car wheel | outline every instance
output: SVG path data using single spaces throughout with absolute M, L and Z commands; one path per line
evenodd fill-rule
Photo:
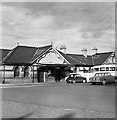
M 115 84 L 117 81 L 117 79 L 115 79 Z
M 104 85 L 106 85 L 106 80 L 103 80 L 102 83 Z
M 86 83 L 86 80 L 83 80 L 83 83 Z
M 76 83 L 74 79 L 73 81 L 74 85 Z

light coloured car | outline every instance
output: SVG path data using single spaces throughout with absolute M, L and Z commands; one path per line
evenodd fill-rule
M 115 83 L 116 79 L 116 77 L 111 75 L 109 72 L 104 72 L 100 73 L 97 73 L 92 77 L 89 78 L 89 82 L 93 84 L 100 83 L 104 85 L 108 83 Z

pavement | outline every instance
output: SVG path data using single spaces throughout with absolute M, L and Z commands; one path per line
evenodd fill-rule
M 103 112 L 102 113 L 94 111 L 91 111 L 79 109 L 72 109 L 60 107 L 56 107 L 50 106 L 39 105 L 24 103 L 15 102 L 7 101 L 3 101 L 2 104 L 2 118 L 17 118 L 19 120 L 23 120 L 25 118 L 55 118 L 52 120 L 60 120 L 61 118 L 66 120 L 66 118 L 103 118 L 103 120 L 104 120 L 105 117 L 105 120 L 109 120 L 109 118 L 113 118 L 113 116 Z
M 32 80 L 30 79 L 25 80 L 23 79 L 11 79 L 13 80 L 8 80 L 7 79 L 6 84 L 0 84 L 0 88 L 12 88 L 10 89 L 2 89 L 2 93 L 4 93 L 2 97 L 2 117 L 5 118 L 16 118 L 20 119 L 25 118 L 112 118 L 115 116 L 113 112 L 112 114 L 111 107 L 113 111 L 114 105 L 114 97 L 113 99 L 114 86 L 98 86 L 88 85 L 88 83 L 84 84 L 78 84 L 72 85 L 74 84 L 68 84 L 67 85 L 65 81 L 57 82 L 53 82 L 53 81 L 37 83 L 35 79 L 35 82 L 31 84 Z M 93 107 L 97 109 L 88 109 L 91 107 L 92 108 Z M 26 87 L 32 87 L 30 88 L 24 88 Z M 41 87 L 37 87 L 39 86 L 43 86 Z M 87 109 L 84 108 L 89 108 Z
M 31 81 L 33 81 L 32 78 L 22 78 L 24 79 L 20 78 L 13 78 L 11 79 L 5 79 L 5 84 L 2 83 L 2 79 L 0 79 L 0 88 L 13 87 L 23 86 L 21 87 L 25 86 L 30 87 L 28 86 L 42 85 L 48 83 L 54 83 L 56 82 L 52 80 L 52 81 L 47 80 L 47 82 L 42 82 L 38 83 L 36 78 L 34 79 L 34 83 Z

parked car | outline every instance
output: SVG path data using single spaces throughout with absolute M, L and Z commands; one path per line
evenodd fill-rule
M 90 83 L 94 84 L 99 83 L 103 84 L 104 85 L 107 83 L 115 83 L 116 81 L 116 77 L 111 75 L 109 72 L 103 72 L 101 73 L 97 73 L 92 77 L 89 78 Z
M 75 73 L 70 73 L 72 74 L 68 74 L 70 75 L 65 78 L 65 79 L 67 83 L 86 83 L 87 81 L 85 77 L 83 77 L 79 74 Z

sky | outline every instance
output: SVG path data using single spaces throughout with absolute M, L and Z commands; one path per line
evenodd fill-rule
M 87 53 L 90 54 L 92 53 L 92 48 L 96 47 L 98 50 L 98 52 L 115 51 L 115 3 L 113 2 L 3 2 L 0 6 L 2 17 L 0 21 L 0 25 L 2 25 L 2 30 L 0 34 L 1 34 L 2 48 L 7 48 L 11 49 L 17 46 L 17 42 L 19 45 L 39 47 L 51 44 L 52 42 L 55 47 L 59 49 L 61 45 L 65 45 L 67 49 L 66 50 L 67 53 L 83 53 L 80 51 L 84 48 L 87 48 Z

